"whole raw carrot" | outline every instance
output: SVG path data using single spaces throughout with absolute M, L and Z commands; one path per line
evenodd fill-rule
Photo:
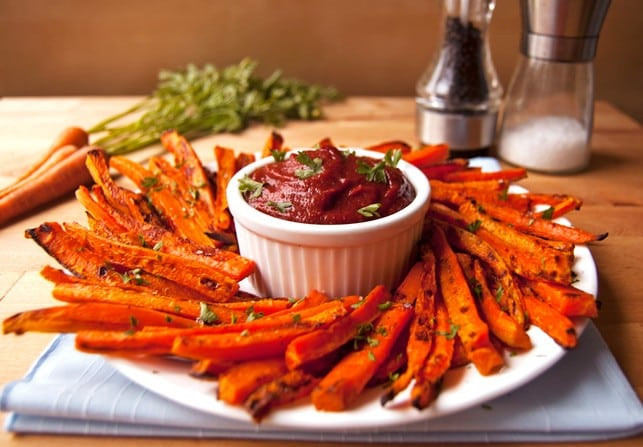
M 4 225 L 10 220 L 75 190 L 79 185 L 88 183 L 91 179 L 84 163 L 86 155 L 91 148 L 87 146 L 77 150 L 55 164 L 40 175 L 23 183 L 19 188 L 12 191 L 0 198 L 0 225 Z

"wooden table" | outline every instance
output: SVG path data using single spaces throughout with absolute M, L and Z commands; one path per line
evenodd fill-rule
M 608 239 L 591 247 L 599 271 L 599 296 L 603 306 L 596 324 L 639 397 L 643 396 L 643 363 L 640 358 L 643 341 L 643 270 L 643 130 L 639 124 L 610 105 L 599 101 L 596 108 L 592 163 L 587 171 L 573 176 L 551 176 L 532 173 L 522 184 L 532 191 L 569 193 L 585 199 L 583 209 L 571 216 L 575 224 L 595 232 L 609 231 Z M 7 183 L 47 148 L 55 135 L 67 125 L 89 126 L 102 118 L 122 110 L 137 98 L 86 98 L 0 98 L 0 187 Z M 412 98 L 350 98 L 343 102 L 326 107 L 327 120 L 291 123 L 280 130 L 289 146 L 310 145 L 326 136 L 343 145 L 365 145 L 391 139 L 401 139 L 415 143 L 414 124 L 414 104 Z M 50 286 L 38 276 L 39 268 L 52 261 L 34 242 L 23 238 L 23 231 L 46 221 L 85 221 L 82 209 L 70 196 L 0 229 L 0 320 L 22 310 L 52 305 Z M 23 376 L 29 367 L 53 336 L 31 333 L 20 337 L 3 335 L 0 345 L 0 386 Z M 204 138 L 193 143 L 203 161 L 212 161 L 214 143 L 246 151 L 260 150 L 271 128 L 264 126 L 255 126 L 240 134 L 227 134 Z M 0 445 L 92 446 L 112 444 L 113 438 L 50 436 L 16 436 L 1 431 Z M 218 441 L 123 439 L 118 444 L 125 446 L 214 444 L 228 446 L 248 446 L 250 441 Z M 627 446 L 640 445 L 643 437 L 608 444 Z M 143 159 L 161 149 L 156 147 L 133 155 L 137 159 Z M 283 442 L 263 442 L 267 446 L 285 445 Z

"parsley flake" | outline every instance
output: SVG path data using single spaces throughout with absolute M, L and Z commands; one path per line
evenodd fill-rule
M 402 157 L 402 150 L 398 148 L 399 149 L 388 150 L 385 155 L 383 159 L 386 165 L 392 167 L 396 167 L 398 163 Z
M 141 186 L 146 189 L 151 188 L 157 185 L 159 180 L 155 177 L 145 177 L 141 182 Z
M 295 170 L 294 175 L 300 179 L 306 179 L 318 173 L 322 172 L 322 168 L 323 160 L 317 157 L 313 159 L 308 153 L 304 152 L 299 152 L 296 156 L 296 160 L 300 163 L 307 167 Z
M 542 212 L 542 218 L 546 220 L 551 220 L 553 217 L 554 210 L 553 206 L 550 206 L 550 207 Z
M 267 205 L 281 213 L 286 213 L 293 206 L 291 202 L 281 202 L 269 201 L 268 200 Z
M 437 335 L 444 336 L 449 340 L 453 339 L 457 334 L 457 332 L 459 329 L 459 325 L 454 324 L 450 322 L 450 328 L 448 332 L 444 331 L 436 331 L 435 334 Z
M 381 161 L 376 164 L 371 166 L 371 165 L 362 160 L 358 160 L 357 165 L 356 172 L 359 174 L 364 175 L 369 182 L 386 183 L 387 179 L 385 169 L 385 162 Z
M 248 194 L 247 198 L 252 199 L 259 197 L 262 193 L 263 183 L 251 179 L 248 175 L 244 175 L 243 177 L 239 179 L 239 191 L 243 194 L 249 193 Z
M 270 151 L 273 158 L 276 162 L 280 162 L 284 161 L 287 153 L 285 150 L 283 150 L 274 149 Z
M 474 233 L 481 227 L 482 221 L 478 219 L 475 220 L 467 225 L 467 230 L 470 232 Z
M 378 305 L 378 309 L 382 311 L 389 309 L 392 305 L 393 304 L 392 301 L 389 300 L 385 302 Z
M 357 210 L 357 212 L 363 216 L 368 218 L 375 217 L 380 217 L 380 215 L 378 211 L 381 206 L 381 203 L 375 203 L 368 205 Z
M 213 312 L 205 302 L 200 302 L 200 314 L 198 320 L 206 324 L 212 324 L 216 323 L 219 319 L 217 315 Z
M 495 298 L 497 302 L 500 302 L 504 292 L 502 285 L 499 285 L 495 293 Z

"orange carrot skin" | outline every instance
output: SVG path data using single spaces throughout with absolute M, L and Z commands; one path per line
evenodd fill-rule
M 523 179 L 527 176 L 527 172 L 525 168 L 516 168 L 512 169 L 508 169 L 490 172 L 486 172 L 470 170 L 466 170 L 449 173 L 444 177 L 446 181 L 473 181 L 496 180 L 515 181 Z
M 400 304 L 395 304 L 385 311 L 379 319 L 371 335 L 373 341 L 364 345 L 362 349 L 351 352 L 341 359 L 338 363 L 320 382 L 311 394 L 312 401 L 316 409 L 324 411 L 342 411 L 352 404 L 378 369 L 387 359 L 393 347 L 398 336 L 404 331 L 412 316 L 413 312 L 411 307 Z
M 380 285 L 375 287 L 364 299 L 358 307 L 345 317 L 334 323 L 327 328 L 312 332 L 297 338 L 289 344 L 286 353 L 286 365 L 292 370 L 310 361 L 321 357 L 335 350 L 354 337 L 359 326 L 373 321 L 380 313 L 379 306 L 389 299 L 390 294 L 385 287 Z
M 575 347 L 577 343 L 577 337 L 574 325 L 569 319 L 546 303 L 532 296 L 525 296 L 525 304 L 530 319 L 533 324 L 541 329 L 551 337 L 560 345 L 566 349 L 570 349 Z
M 522 279 L 539 298 L 546 302 L 564 315 L 570 317 L 585 317 L 594 318 L 598 316 L 598 310 L 597 303 L 593 295 L 578 289 L 570 285 L 561 284 L 543 280 L 534 280 Z
M 227 403 L 233 405 L 238 405 L 243 403 L 250 394 L 260 386 L 287 372 L 288 370 L 282 358 L 273 358 L 275 359 L 255 360 L 244 362 L 230 368 L 219 376 L 218 387 L 218 398 Z
M 438 144 L 434 145 L 427 145 L 415 150 L 403 154 L 402 158 L 406 161 L 420 168 L 442 162 L 446 161 L 449 155 L 449 147 L 445 144 Z
M 0 199 L 0 226 L 4 225 L 13 219 L 65 195 L 72 192 L 81 184 L 89 183 L 91 179 L 84 164 L 85 157 L 90 147 L 85 147 L 76 151 L 33 181 L 29 181 L 22 187 L 9 193 Z

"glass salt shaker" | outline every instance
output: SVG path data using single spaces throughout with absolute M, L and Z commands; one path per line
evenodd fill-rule
M 593 59 L 595 55 L 599 32 L 611 0 L 521 0 L 523 30 L 519 60 L 511 79 L 505 101 L 498 147 L 498 156 L 508 162 L 537 171 L 551 173 L 572 173 L 586 168 L 590 159 L 590 142 L 593 123 L 594 89 Z
M 487 154 L 494 141 L 499 106 L 502 95 L 502 89 L 492 62 L 487 37 L 487 30 L 495 5 L 494 0 L 444 0 L 442 7 L 441 41 L 431 63 L 417 82 L 416 93 L 417 128 L 419 140 L 424 144 L 448 143 L 452 157 L 468 157 Z

